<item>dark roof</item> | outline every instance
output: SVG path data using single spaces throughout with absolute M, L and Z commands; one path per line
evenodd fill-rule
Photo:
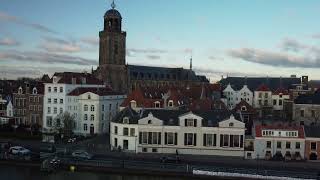
M 180 68 L 174 68 L 158 67 L 144 66 L 132 65 L 128 65 L 129 72 L 130 78 L 131 79 L 136 80 L 134 79 L 154 80 L 172 80 L 172 81 L 176 80 L 180 80 L 184 81 L 185 80 L 203 82 L 209 82 L 207 78 L 204 76 L 200 76 L 196 75 L 194 71 L 186 69 Z
M 128 117 L 129 119 L 129 123 L 132 124 L 137 124 L 139 119 L 141 119 L 147 117 L 151 112 L 154 117 L 164 121 L 164 125 L 171 126 L 179 126 L 179 116 L 180 116 L 189 112 L 190 112 L 203 118 L 202 122 L 202 126 L 208 127 L 212 127 L 217 126 L 219 122 L 226 119 L 230 117 L 231 113 L 227 111 L 220 110 L 208 111 L 197 111 L 179 110 L 175 110 L 153 109 L 146 109 L 142 110 L 139 112 L 137 112 L 133 110 L 129 107 L 127 107 L 117 115 L 113 121 L 114 122 L 122 123 L 122 121 L 124 117 Z
M 289 89 L 292 84 L 300 84 L 301 82 L 300 78 L 292 77 L 282 78 L 284 77 L 226 77 L 228 78 L 221 79 L 220 82 L 224 90 L 229 83 L 231 85 L 234 90 L 240 90 L 246 83 L 248 87 L 251 91 L 252 91 L 256 90 L 261 84 L 265 84 L 267 86 L 272 90 L 270 91 L 274 91 L 280 87 L 282 87 L 286 89 Z
M 299 95 L 294 101 L 294 103 L 297 104 L 320 104 L 320 92 L 318 91 L 314 92 L 316 93 L 309 95 L 311 94 Z
M 90 92 L 96 94 L 100 96 L 117 95 L 123 95 L 123 93 L 119 93 L 119 92 L 112 91 L 112 89 L 105 87 L 98 88 L 90 87 L 79 87 L 75 89 L 69 93 L 67 94 L 70 96 L 78 96 L 85 93 Z
M 61 78 L 58 82 L 58 83 L 67 84 L 72 84 L 72 80 L 74 77 L 76 81 L 75 82 L 76 84 L 94 84 L 103 85 L 103 82 L 91 74 L 87 73 L 69 72 L 61 72 L 57 73 L 57 71 L 53 76 L 61 77 Z M 83 83 L 83 78 L 87 82 Z
M 122 17 L 120 13 L 120 12 L 115 9 L 111 9 L 107 11 L 106 12 L 104 16 L 106 18 L 108 18 L 113 17 L 122 19 Z
M 320 138 L 320 126 L 305 126 L 304 129 L 305 129 L 305 133 L 306 137 L 311 137 Z

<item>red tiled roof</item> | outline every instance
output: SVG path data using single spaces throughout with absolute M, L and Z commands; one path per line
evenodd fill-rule
M 68 94 L 70 96 L 78 96 L 85 93 L 90 92 L 96 94 L 100 96 L 117 95 L 123 95 L 123 94 L 118 92 L 112 91 L 112 89 L 105 87 L 101 88 L 85 87 L 79 87 L 75 89 Z
M 83 73 L 69 72 L 64 72 L 60 73 L 56 73 L 52 76 L 57 76 L 62 78 L 58 81 L 58 83 L 67 84 L 72 84 L 72 80 L 74 77 L 76 81 L 75 82 L 76 84 L 80 84 L 84 83 L 82 81 L 85 77 L 85 84 L 94 84 L 103 85 L 103 82 L 95 77 L 91 74 L 87 73 Z
M 220 100 L 216 100 L 216 101 L 209 99 L 196 99 L 198 100 L 193 100 L 189 106 L 189 109 L 192 110 L 202 110 L 207 111 L 211 110 L 220 109 L 227 110 L 227 108 L 224 103 Z
M 289 94 L 288 90 L 287 90 L 283 88 L 279 88 L 274 92 L 273 93 L 274 95 L 278 95 L 281 94 L 285 95 L 289 95 Z
M 298 132 L 298 138 L 302 138 L 306 137 L 304 135 L 304 130 L 303 126 L 291 126 L 277 125 L 279 126 L 275 125 L 256 125 L 255 128 L 255 136 L 258 137 L 262 137 L 262 130 L 285 130 L 283 131 L 297 130 Z
M 154 103 L 157 101 L 161 102 L 160 103 L 160 107 L 163 107 L 163 103 L 164 103 L 162 99 L 156 98 L 152 98 L 149 96 L 145 96 L 142 89 L 137 89 L 130 93 L 128 96 L 121 105 L 122 107 L 126 107 L 130 106 L 132 100 L 136 101 L 136 103 L 137 107 L 152 108 L 156 107 L 155 106 Z
M 256 91 L 270 91 L 269 87 L 264 84 L 261 84 L 257 89 Z

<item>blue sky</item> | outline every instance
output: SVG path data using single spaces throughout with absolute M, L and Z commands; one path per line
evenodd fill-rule
M 303 1 L 299 0 L 236 0 L 163 0 L 159 1 L 151 0 L 116 0 L 117 9 L 121 12 L 123 19 L 123 30 L 127 32 L 127 63 L 132 64 L 137 64 L 172 67 L 181 67 L 188 68 L 191 53 L 193 57 L 193 67 L 197 73 L 206 75 L 213 81 L 219 80 L 221 76 L 272 76 L 309 75 L 311 79 L 319 79 L 320 55 L 320 23 L 318 23 L 320 8 L 320 2 L 316 0 Z M 92 66 L 95 68 L 98 62 L 98 32 L 102 29 L 104 12 L 110 8 L 111 0 L 56 0 L 52 1 L 46 0 L 1 0 L 0 11 L 0 78 L 14 78 L 22 76 L 30 76 L 35 77 L 45 73 L 51 74 L 56 71 L 90 71 Z

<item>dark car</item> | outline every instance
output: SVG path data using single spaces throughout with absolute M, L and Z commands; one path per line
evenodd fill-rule
M 164 156 L 160 158 L 161 162 L 164 163 L 180 163 L 181 161 L 180 157 L 178 156 Z
M 52 153 L 56 152 L 56 147 L 52 144 L 41 144 L 40 148 L 40 152 Z

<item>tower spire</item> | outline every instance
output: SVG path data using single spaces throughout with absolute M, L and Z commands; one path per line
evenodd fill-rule
M 191 54 L 190 63 L 190 70 L 192 70 L 192 56 Z
M 114 1 L 115 0 L 113 0 L 111 4 L 112 9 L 115 9 L 116 5 Z

